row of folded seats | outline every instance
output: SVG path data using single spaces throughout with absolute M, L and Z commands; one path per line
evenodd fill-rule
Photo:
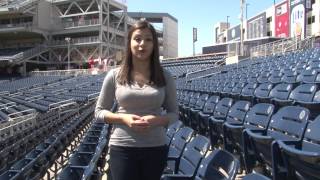
M 317 161 L 320 160 L 320 136 L 317 132 L 320 128 L 319 101 L 315 102 L 310 100 L 315 99 L 315 94 L 320 94 L 316 84 L 302 84 L 290 92 L 288 86 L 279 90 L 282 84 L 277 85 L 274 89 L 269 88 L 269 95 L 265 98 L 260 98 L 259 94 L 265 88 L 258 88 L 265 84 L 262 84 L 252 92 L 252 98 L 246 98 L 241 90 L 240 95 L 234 96 L 231 94 L 210 94 L 191 91 L 186 90 L 178 91 L 179 109 L 179 115 L 183 123 L 202 135 L 209 137 L 212 145 L 216 147 L 222 146 L 226 150 L 238 156 L 240 161 L 241 167 L 249 174 L 257 165 L 263 167 L 265 175 L 271 176 L 275 179 L 290 179 L 298 177 L 302 177 L 306 179 L 320 179 L 320 167 Z M 281 95 L 287 92 L 288 99 L 281 99 Z
M 98 169 L 98 167 L 104 168 L 105 162 L 105 158 L 108 151 L 108 139 L 110 132 L 110 128 L 108 124 L 102 123 L 94 122 L 86 133 L 80 144 L 70 157 L 66 166 L 62 170 L 59 174 L 57 179 L 61 180 L 78 179 L 101 179 L 102 175 Z
M 191 106 L 196 105 L 196 101 L 200 98 L 205 100 L 209 95 L 215 95 L 221 97 L 229 97 L 233 99 L 240 100 L 246 100 L 254 104 L 257 103 L 270 103 L 274 104 L 279 107 L 290 105 L 297 105 L 306 107 L 311 111 L 313 119 L 316 116 L 320 109 L 320 88 L 318 84 L 299 84 L 301 85 L 284 83 L 276 84 L 264 83 L 260 84 L 256 83 L 247 83 L 249 84 L 242 83 L 226 82 L 220 84 L 215 90 L 209 91 L 196 91 L 187 89 L 185 90 L 178 90 L 178 100 L 183 104 L 190 105 Z
M 57 120 L 58 113 L 54 112 L 49 117 L 45 114 L 37 121 L 35 126 L 36 130 L 32 129 L 32 131 L 26 130 L 26 132 L 20 132 L 18 131 L 11 136 L 0 143 L 1 147 L 0 154 L 0 180 L 39 179 L 44 176 L 49 168 L 54 164 L 56 160 L 73 141 L 77 141 L 78 137 L 82 135 L 83 131 L 88 128 L 89 123 L 93 117 L 93 107 L 84 107 L 80 112 L 79 116 L 73 112 L 71 112 L 64 114 Z
M 240 170 L 240 164 L 237 158 L 231 153 L 225 150 L 212 147 L 210 141 L 207 137 L 201 135 L 189 127 L 183 125 L 182 121 L 178 121 L 167 128 L 167 144 L 169 148 L 168 152 L 167 165 L 161 178 L 163 180 L 186 180 L 190 179 L 201 180 L 235 180 Z M 243 177 L 244 180 L 270 180 L 269 178 L 261 174 L 256 173 L 252 173 Z
M 182 121 L 178 121 L 167 128 L 167 144 L 169 148 L 168 152 L 167 165 L 161 179 L 165 180 L 176 179 L 212 179 L 219 180 L 226 179 L 231 180 L 235 179 L 237 173 L 239 169 L 239 161 L 230 153 L 226 151 L 217 149 L 210 151 L 210 140 L 206 137 L 196 133 L 197 132 L 189 127 L 183 125 Z
M 22 122 L 17 125 L 11 127 L 3 128 L 0 133 L 1 134 L 0 145 L 0 175 L 6 170 L 14 163 L 21 158 L 28 152 L 32 150 L 35 146 L 43 141 L 49 134 L 51 130 L 58 128 L 60 123 L 66 119 L 71 115 L 67 114 L 61 118 L 61 122 L 59 122 L 58 118 L 58 114 L 55 112 L 51 113 L 47 113 L 51 116 L 43 116 L 39 115 L 34 121 L 28 121 Z

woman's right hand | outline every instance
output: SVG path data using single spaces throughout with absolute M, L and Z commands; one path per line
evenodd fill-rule
M 146 131 L 149 127 L 150 126 L 148 122 L 144 121 L 140 116 L 132 114 L 121 114 L 121 118 L 124 124 L 125 124 L 129 127 L 136 131 L 141 132 L 142 132 Z

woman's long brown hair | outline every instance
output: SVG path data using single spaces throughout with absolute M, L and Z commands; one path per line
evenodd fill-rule
M 139 20 L 132 26 L 128 33 L 127 39 L 127 43 L 126 56 L 124 60 L 121 65 L 121 67 L 119 73 L 117 77 L 118 82 L 122 85 L 126 84 L 130 84 L 132 83 L 132 79 L 131 75 L 133 67 L 132 57 L 131 46 L 131 40 L 133 32 L 138 29 L 148 29 L 151 31 L 153 38 L 153 51 L 151 55 L 150 68 L 150 79 L 149 77 L 150 83 L 151 83 L 159 87 L 162 87 L 166 85 L 165 79 L 162 66 L 160 65 L 159 54 L 159 48 L 158 39 L 156 34 L 156 30 L 154 28 L 150 23 L 145 20 Z

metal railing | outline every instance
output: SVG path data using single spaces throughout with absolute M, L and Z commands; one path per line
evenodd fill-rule
M 67 22 L 63 22 L 63 27 L 66 28 L 80 27 L 85 26 L 96 25 L 100 24 L 99 21 L 99 19 L 85 19 L 87 20 L 82 20 Z
M 9 24 L 4 24 L 0 25 L 0 27 L 1 29 L 10 28 L 24 27 L 29 28 L 33 26 L 33 22 L 22 22 L 24 23 Z
M 92 73 L 92 70 L 90 69 L 71 69 L 69 70 L 60 70 L 44 71 L 33 71 L 29 73 L 29 75 L 34 76 L 73 76 L 84 75 L 88 75 Z
M 26 110 L 14 113 L 8 115 L 9 119 L 8 121 L 1 123 L 0 124 L 0 141 L 5 139 L 9 137 L 14 135 L 14 129 L 19 129 L 24 130 L 24 127 L 28 127 L 36 125 L 35 124 L 37 114 L 38 114 L 35 109 L 28 109 Z M 18 115 L 20 114 L 24 114 L 20 116 L 15 116 Z M 19 128 L 16 127 L 21 127 Z
M 47 45 L 43 44 L 44 45 L 39 45 L 31 49 L 27 50 L 23 52 L 18 53 L 12 56 L 0 56 L 0 61 L 3 60 L 5 60 L 15 62 L 20 62 L 20 61 L 30 57 L 34 56 L 34 55 L 46 50 L 48 48 Z
M 289 38 L 276 41 L 253 47 L 250 50 L 250 57 L 261 57 L 261 56 L 265 57 L 271 55 L 276 55 L 283 54 L 287 52 L 294 51 L 298 49 L 312 48 L 314 43 L 315 38 L 313 35 L 302 40 L 295 38 Z
M 89 103 L 98 99 L 100 92 L 96 92 L 96 93 L 89 94 L 87 97 L 87 103 Z
M 69 100 L 65 100 L 58 102 L 49 104 L 49 110 L 58 109 L 60 110 L 64 107 L 68 106 L 77 107 L 78 109 L 78 104 L 72 99 L 67 99 Z
M 99 37 L 97 36 L 91 36 L 89 37 L 73 38 L 70 40 L 70 44 L 88 43 L 96 42 L 100 42 Z M 67 47 L 67 43 L 66 40 L 53 40 L 55 41 L 51 41 L 50 45 L 66 45 Z
M 214 62 L 214 66 L 212 67 L 207 68 L 202 70 L 191 72 L 186 74 L 186 79 L 187 81 L 196 79 L 205 77 L 210 76 L 214 74 L 219 73 L 221 71 L 221 67 L 225 64 L 226 58 L 219 60 Z

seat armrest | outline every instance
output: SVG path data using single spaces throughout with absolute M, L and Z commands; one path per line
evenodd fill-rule
M 237 124 L 231 124 L 227 122 L 228 123 L 224 123 L 225 126 L 229 128 L 236 129 L 242 129 L 243 127 L 243 125 Z
M 164 174 L 166 175 L 162 175 L 161 180 L 191 180 L 193 179 L 192 176 L 177 174 Z
M 265 131 L 261 130 L 248 130 L 246 131 L 249 136 L 255 139 L 271 139 L 271 136 L 267 136 L 263 135 Z
M 318 158 L 320 157 L 320 153 L 307 151 L 302 150 L 294 148 L 295 147 L 293 147 L 289 145 L 294 145 L 294 142 L 296 141 L 283 141 L 277 140 L 278 145 L 279 143 L 280 148 L 281 148 L 287 152 L 294 154 L 296 154 L 302 156 L 316 157 Z

